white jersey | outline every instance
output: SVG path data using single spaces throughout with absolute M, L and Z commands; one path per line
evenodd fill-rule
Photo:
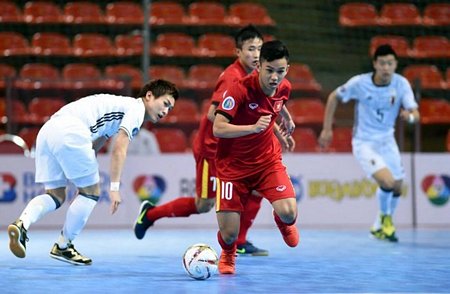
M 394 74 L 390 83 L 384 86 L 379 86 L 375 85 L 372 79 L 374 73 L 369 73 L 361 74 L 353 77 L 343 85 L 337 88 L 337 97 L 344 103 L 352 99 L 356 100 L 355 113 L 355 123 L 353 131 L 353 137 L 357 139 L 370 140 L 379 140 L 388 136 L 393 136 L 395 122 L 401 107 L 408 110 L 416 109 L 418 106 L 414 98 L 414 94 L 410 85 L 406 78 L 398 74 Z
M 109 94 L 96 94 L 78 100 L 65 105 L 51 117 L 57 117 L 62 116 L 75 118 L 82 122 L 90 131 L 92 141 L 102 136 L 109 138 L 118 132 L 119 129 L 123 129 L 128 135 L 130 140 L 137 134 L 144 121 L 145 111 L 143 100 L 125 96 L 120 96 Z

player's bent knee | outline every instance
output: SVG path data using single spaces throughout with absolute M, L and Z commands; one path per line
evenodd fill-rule
M 195 205 L 196 203 L 197 212 L 200 213 L 200 214 L 209 212 L 214 206 L 215 204 L 215 200 L 213 199 L 204 199 L 198 198 L 197 197 Z

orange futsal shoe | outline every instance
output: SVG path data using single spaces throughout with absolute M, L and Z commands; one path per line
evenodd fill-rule
M 235 274 L 235 261 L 236 255 L 235 250 L 231 249 L 233 250 L 222 250 L 220 257 L 218 267 L 220 275 L 221 274 Z
M 281 233 L 286 244 L 291 247 L 296 247 L 298 244 L 300 239 L 298 230 L 295 224 L 295 223 L 291 225 L 288 225 L 282 222 L 280 218 L 276 214 L 274 210 L 273 212 L 274 218 L 277 225 Z

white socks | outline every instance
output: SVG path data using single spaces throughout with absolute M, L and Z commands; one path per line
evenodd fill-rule
M 84 227 L 89 217 L 97 202 L 97 201 L 82 195 L 78 195 L 73 201 L 68 210 L 66 214 L 66 218 L 62 233 L 60 237 L 57 242 L 58 246 L 62 249 L 66 248 L 68 243 L 74 240 Z
M 391 200 L 393 192 L 391 191 L 386 191 L 378 187 L 376 193 L 379 203 L 379 208 L 381 213 L 385 215 L 387 214 L 391 214 L 390 203 L 391 205 Z
M 23 222 L 24 228 L 28 230 L 29 227 L 48 213 L 55 210 L 57 207 L 54 199 L 50 195 L 46 194 L 42 194 L 35 197 L 29 202 L 19 218 Z

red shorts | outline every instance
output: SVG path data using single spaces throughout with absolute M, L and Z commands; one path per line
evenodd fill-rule
M 197 197 L 204 198 L 204 199 L 211 198 L 216 198 L 216 171 L 215 160 L 207 158 L 200 156 L 195 156 L 196 164 L 196 189 Z
M 254 190 L 258 192 L 271 203 L 277 200 L 289 198 L 295 198 L 295 192 L 288 174 L 285 167 L 281 162 L 274 167 L 262 171 L 258 173 L 245 178 L 234 180 L 225 180 L 217 179 L 217 188 L 216 211 L 243 211 L 242 198 L 250 196 L 252 191 Z

